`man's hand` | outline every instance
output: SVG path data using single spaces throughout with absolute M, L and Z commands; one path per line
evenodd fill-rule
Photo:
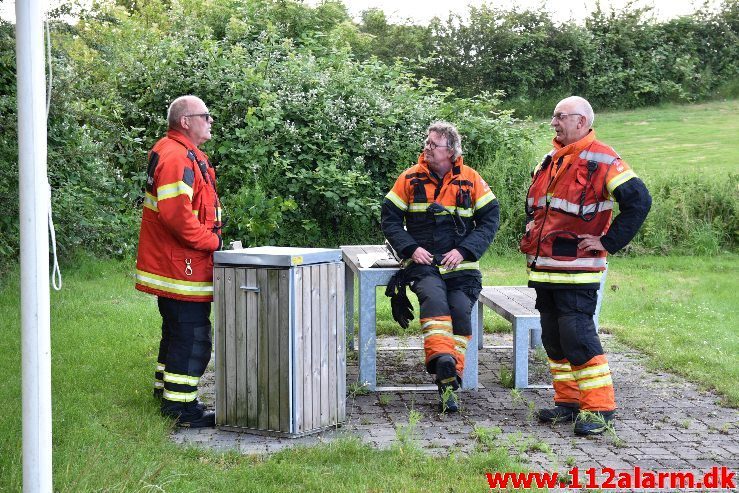
M 451 270 L 455 268 L 463 261 L 463 257 L 457 249 L 453 249 L 446 253 L 443 258 L 441 264 L 443 266 L 448 270 Z
M 425 249 L 419 246 L 414 252 L 411 258 L 414 262 L 418 264 L 431 265 L 433 262 L 433 255 Z
M 579 249 L 587 251 L 604 251 L 605 249 L 602 244 L 600 240 L 601 236 L 595 236 L 587 234 L 578 235 L 579 240 L 578 247 Z

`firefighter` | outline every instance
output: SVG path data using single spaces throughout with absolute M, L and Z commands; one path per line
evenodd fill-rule
M 499 204 L 488 185 L 477 172 L 463 163 L 460 133 L 452 124 L 441 121 L 430 124 L 424 147 L 417 163 L 401 174 L 383 201 L 381 226 L 386 239 L 404 261 L 404 266 L 391 283 L 394 318 L 407 328 L 409 315 L 398 317 L 398 292 L 404 297 L 404 285 L 408 284 L 419 300 L 421 329 L 423 333 L 426 369 L 431 374 L 435 374 L 440 396 L 441 412 L 456 412 L 459 404 L 453 391 L 459 388 L 464 367 L 466 348 L 472 334 L 470 314 L 481 290 L 481 275 L 478 261 L 493 241 L 499 222 Z M 411 307 L 405 298 L 406 309 Z
M 161 338 L 155 375 L 154 395 L 161 398 L 161 410 L 163 415 L 175 418 L 178 425 L 184 427 L 211 427 L 215 425 L 215 413 L 206 410 L 197 398 L 198 383 L 206 368 L 211 356 L 211 326 L 209 318 L 212 299 L 213 252 L 221 248 L 221 210 L 216 188 L 215 170 L 199 147 L 211 138 L 212 118 L 203 100 L 189 94 L 175 99 L 168 108 L 168 132 L 149 152 L 146 189 L 136 265 L 136 289 L 156 296 L 162 320 Z
M 651 198 L 645 185 L 612 148 L 597 140 L 593 129 L 594 113 L 588 101 L 574 95 L 560 101 L 555 108 L 551 123 L 555 133 L 553 148 L 535 169 L 527 197 L 527 226 L 519 248 L 527 257 L 529 286 L 536 289 L 536 307 L 541 315 L 542 341 L 547 353 L 554 386 L 554 408 L 538 410 L 536 414 L 541 422 L 575 421 L 575 433 L 579 435 L 601 434 L 614 419 L 616 405 L 610 369 L 593 321 L 599 285 L 606 266 L 606 254 L 617 252 L 629 243 L 642 225 L 651 207 Z M 620 211 L 611 224 L 614 201 L 618 203 Z

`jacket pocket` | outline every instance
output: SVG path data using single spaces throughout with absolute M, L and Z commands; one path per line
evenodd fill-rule
M 587 166 L 580 166 L 577 170 L 576 177 L 573 189 L 576 193 L 573 198 L 575 203 L 578 205 L 582 205 L 585 209 L 585 213 L 591 212 L 598 200 L 594 183 L 595 175 L 589 172 Z M 582 212 L 579 210 L 578 214 Z
M 553 239 L 552 246 L 552 258 L 564 260 L 572 260 L 577 258 L 578 243 L 579 239 L 568 236 L 558 236 Z
M 555 260 L 564 261 L 571 261 L 578 258 L 578 246 L 579 240 L 576 233 L 566 230 L 557 230 L 549 233 L 542 238 L 541 243 L 541 255 L 545 257 L 550 257 Z
M 203 205 L 203 212 L 204 216 L 202 222 L 202 223 L 206 228 L 211 229 L 214 227 L 216 219 L 216 211 L 214 206 L 210 205 Z
M 187 277 L 192 277 L 196 280 L 201 280 L 207 277 L 207 274 L 212 273 L 213 267 L 213 257 L 211 252 L 202 251 L 183 248 L 173 248 L 171 257 L 174 267 L 177 272 L 181 272 Z

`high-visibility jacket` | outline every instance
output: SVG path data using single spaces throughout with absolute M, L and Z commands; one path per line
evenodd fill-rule
M 166 136 L 157 142 L 149 153 L 148 159 L 147 180 L 136 267 L 136 289 L 159 296 L 187 301 L 212 302 L 213 288 L 213 252 L 221 247 L 221 240 L 218 233 L 221 222 L 221 211 L 216 189 L 215 171 L 208 161 L 207 156 L 178 131 L 169 130 Z
M 499 217 L 498 201 L 487 184 L 475 170 L 465 165 L 461 156 L 456 161 L 449 172 L 441 179 L 431 172 L 422 153 L 417 164 L 402 173 L 384 200 L 382 208 L 382 231 L 394 249 L 404 258 L 410 258 L 419 245 L 438 258 L 453 249 L 457 249 L 465 259 L 457 268 L 449 270 L 439 266 L 442 276 L 454 276 L 466 273 L 479 273 L 479 259 L 491 244 L 498 229 Z
M 519 247 L 527 256 L 530 286 L 598 289 L 608 251 L 612 253 L 626 245 L 634 236 L 645 219 L 651 204 L 651 198 L 643 183 L 612 148 L 596 140 L 593 130 L 578 142 L 564 146 L 553 140 L 554 148 L 534 171 L 532 183 L 527 195 L 527 207 L 528 223 Z M 602 236 L 601 241 L 606 251 L 585 251 L 578 248 L 578 235 Z M 609 233 L 614 203 L 614 199 L 619 203 L 620 213 L 615 221 L 613 234 Z

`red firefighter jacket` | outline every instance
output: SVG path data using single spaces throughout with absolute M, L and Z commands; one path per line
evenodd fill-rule
M 603 246 L 613 253 L 630 241 L 646 218 L 651 202 L 648 192 L 636 175 L 612 148 L 596 140 L 593 130 L 578 142 L 563 146 L 554 140 L 554 148 L 534 171 L 533 180 L 527 195 L 527 207 L 528 223 L 519 247 L 527 256 L 530 286 L 597 289 L 606 266 L 607 251 L 585 251 L 578 248 L 578 235 L 588 234 L 596 236 L 607 235 L 600 238 Z M 619 204 L 621 212 L 617 218 L 621 223 L 613 235 L 608 235 L 615 198 Z
M 383 233 L 395 250 L 404 258 L 410 258 L 419 245 L 438 257 L 455 248 L 462 254 L 465 260 L 455 269 L 449 271 L 439 266 L 442 275 L 452 277 L 462 274 L 473 273 L 479 276 L 479 260 L 492 242 L 499 225 L 499 214 L 498 201 L 487 184 L 475 170 L 463 164 L 461 155 L 442 180 L 429 170 L 422 153 L 417 163 L 401 174 L 383 202 L 381 226 Z
M 221 247 L 221 239 L 217 233 L 221 220 L 221 212 L 216 190 L 215 173 L 206 156 L 182 134 L 170 129 L 166 136 L 157 142 L 149 153 L 146 190 L 138 249 L 136 269 L 136 289 L 159 296 L 188 301 L 212 301 L 213 252 Z

